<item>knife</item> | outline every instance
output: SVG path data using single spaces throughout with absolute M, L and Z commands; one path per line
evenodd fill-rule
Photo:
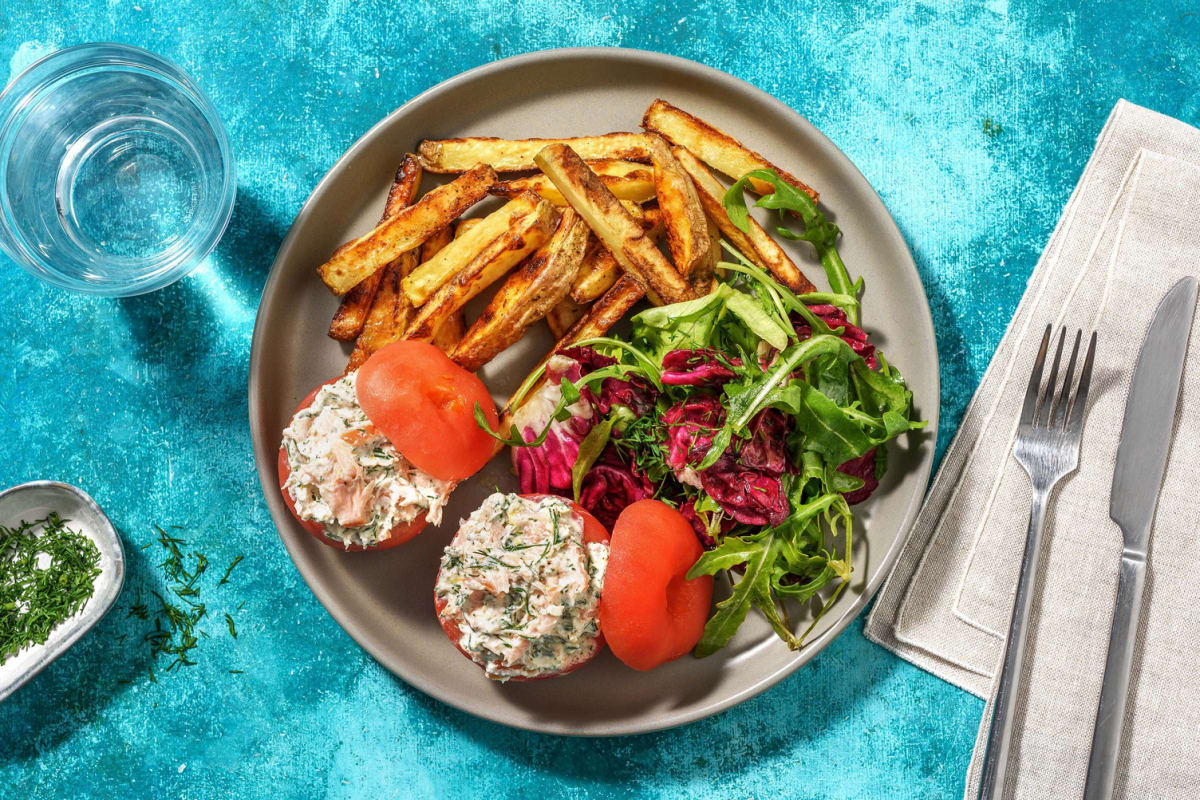
M 1110 516 L 1121 528 L 1124 540 L 1114 615 L 1084 794 L 1085 800 L 1107 800 L 1112 796 L 1122 732 L 1131 666 L 1141 608 L 1150 531 L 1169 452 L 1183 368 L 1197 297 L 1197 278 L 1188 276 L 1175 284 L 1160 302 L 1138 356 L 1126 404 L 1111 493 Z

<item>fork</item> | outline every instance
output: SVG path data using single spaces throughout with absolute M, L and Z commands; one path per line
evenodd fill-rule
M 1092 333 L 1074 396 L 1071 392 L 1083 331 L 1077 331 L 1061 388 L 1058 383 L 1060 364 L 1066 338 L 1066 328 L 1061 330 L 1049 377 L 1043 390 L 1042 377 L 1053 326 L 1047 326 L 1034 363 L 1020 418 L 1013 455 L 1028 474 L 1032 488 L 1032 504 L 1019 580 L 984 757 L 979 796 L 982 800 L 998 800 L 1003 792 L 1012 739 L 1014 712 L 1020 689 L 1023 662 L 1031 610 L 1031 598 L 1036 584 L 1048 502 L 1059 481 L 1076 470 L 1098 334 Z

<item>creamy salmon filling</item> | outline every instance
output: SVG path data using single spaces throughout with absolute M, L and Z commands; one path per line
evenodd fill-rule
M 412 522 L 423 513 L 430 524 L 439 525 L 443 508 L 455 483 L 433 478 L 410 464 L 372 424 L 360 407 L 356 395 L 356 370 L 320 389 L 311 404 L 297 413 L 282 434 L 290 472 L 284 487 L 293 500 L 298 517 L 322 524 L 327 536 L 348 546 L 372 547 L 386 541 L 395 525 Z
M 455 626 L 461 635 L 457 645 L 493 678 L 535 677 L 564 671 L 590 658 L 598 647 L 600 594 L 608 558 L 608 544 L 583 542 L 583 520 L 564 499 L 553 497 L 534 499 L 495 492 L 464 522 L 444 553 L 435 592 L 440 604 L 439 617 Z

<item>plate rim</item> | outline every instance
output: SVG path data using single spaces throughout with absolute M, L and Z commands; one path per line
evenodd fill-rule
M 323 608 L 349 636 L 385 669 L 422 693 L 465 713 L 513 728 L 557 735 L 585 737 L 622 736 L 665 730 L 703 719 L 743 703 L 781 682 L 815 657 L 855 621 L 893 571 L 922 504 L 933 467 L 940 414 L 940 359 L 927 292 L 911 251 L 892 214 L 856 164 L 802 114 L 761 88 L 719 69 L 683 57 L 641 49 L 613 47 L 570 47 L 535 51 L 493 61 L 456 74 L 424 90 L 381 118 L 353 142 L 315 185 L 294 218 L 274 258 L 256 308 L 248 369 L 248 416 L 255 466 L 268 512 L 291 561 Z M 495 74 L 542 61 L 611 59 L 693 73 L 751 97 L 791 117 L 811 134 L 823 158 L 844 161 L 849 167 L 849 179 L 889 221 L 883 232 L 906 256 L 898 266 L 915 277 L 919 290 L 918 330 L 922 338 L 932 342 L 932 404 L 921 412 L 928 418 L 921 445 L 925 451 L 914 474 L 921 480 L 922 490 L 912 494 L 892 544 L 880 561 L 880 568 L 829 629 L 813 639 L 784 666 L 729 695 L 686 711 L 663 713 L 654 718 L 611 721 L 595 729 L 568 731 L 507 719 L 500 715 L 465 707 L 437 690 L 420 675 L 401 674 L 370 646 L 357 620 L 338 611 L 336 603 L 301 565 L 278 520 L 281 515 L 288 519 L 279 499 L 274 472 L 278 456 L 265 452 L 264 432 L 256 424 L 264 405 L 256 377 L 266 347 L 263 335 L 263 299 L 273 292 L 281 278 L 281 264 L 289 259 L 299 233 L 314 214 L 315 201 L 340 172 L 394 119 L 433 96 Z

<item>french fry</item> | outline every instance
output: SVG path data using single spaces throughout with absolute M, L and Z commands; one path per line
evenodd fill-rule
M 720 230 L 712 219 L 705 217 L 707 234 L 709 241 L 709 249 L 705 259 L 696 266 L 695 272 L 691 276 L 693 285 L 702 295 L 712 291 L 715 277 L 717 264 L 720 260 L 721 247 L 720 242 Z
M 469 218 L 467 219 L 460 219 L 455 225 L 453 238 L 458 238 L 464 235 L 477 226 L 485 221 L 483 218 Z
M 417 260 L 415 251 L 410 251 L 402 254 L 380 272 L 381 280 L 361 332 L 356 340 L 346 372 L 359 368 L 370 355 L 382 347 L 400 339 L 413 316 L 413 309 L 401 290 L 401 281 L 405 273 L 412 269 Z
M 438 329 L 434 337 L 433 344 L 448 354 L 452 353 L 466 329 L 465 319 L 461 310 L 445 321 Z M 478 220 L 460 220 L 452 226 L 448 225 L 441 229 L 421 246 L 421 263 L 429 260 L 448 244 L 457 235 L 470 227 L 465 224 L 470 221 L 478 222 Z
M 576 303 L 572 298 L 568 297 L 561 300 L 548 311 L 545 317 L 547 324 L 556 340 L 562 337 L 571 326 L 586 313 L 587 306 Z
M 574 211 L 567 209 L 553 235 L 507 279 L 466 333 L 452 355 L 453 360 L 469 371 L 475 371 L 522 337 L 527 329 L 567 296 L 581 263 L 589 232 L 587 226 Z
M 344 295 L 330 324 L 328 335 L 334 339 L 344 341 L 354 340 L 362 330 L 382 276 L 383 270 L 378 270 L 363 280 Z M 397 214 L 415 201 L 422 175 L 422 170 L 415 156 L 407 153 L 396 173 L 381 219 L 381 224 Z M 349 247 L 349 242 L 338 250 Z
M 691 299 L 696 296 L 691 286 L 674 268 L 646 235 L 640 223 L 634 219 L 577 154 L 566 144 L 551 144 L 534 157 L 537 164 L 612 253 L 624 270 L 668 303 Z
M 415 249 L 438 230 L 448 224 L 485 196 L 498 177 L 490 167 L 479 165 L 447 184 L 436 188 L 336 254 L 318 269 L 321 278 L 335 294 L 343 295 L 364 279 L 404 253 Z
M 454 354 L 466 330 L 464 313 L 460 310 L 450 315 L 438 328 L 432 339 L 432 343 L 448 355 Z
M 749 218 L 749 232 L 744 233 L 735 226 L 725 210 L 723 203 L 725 188 L 694 154 L 683 148 L 675 148 L 674 152 L 681 165 L 692 179 L 705 212 L 731 244 L 751 261 L 772 274 L 776 279 L 798 293 L 816 291 L 815 287 L 800 271 L 784 251 L 756 220 Z
M 448 244 L 453 240 L 466 220 L 460 220 L 453 225 L 447 225 L 440 229 L 422 244 L 420 251 L 420 262 L 424 263 L 430 260 Z
M 589 162 L 590 166 L 617 198 L 638 203 L 645 202 L 655 197 L 655 185 L 652 167 L 634 162 L 619 160 L 598 160 Z M 545 175 L 534 175 L 497 183 L 492 190 L 493 194 L 510 197 L 524 190 L 530 190 L 559 206 L 566 205 L 566 201 L 558 190 Z
M 647 208 L 643 208 L 643 227 L 647 235 L 656 240 L 660 238 L 665 229 L 664 220 L 664 216 L 658 207 L 651 207 Z
M 545 209 L 551 205 L 530 191 L 515 197 L 499 209 L 478 222 L 463 219 L 459 224 L 460 231 L 454 239 L 429 260 L 423 263 L 404 280 L 403 288 L 411 303 L 419 308 L 428 298 L 491 244 L 531 215 L 548 213 Z
M 571 299 L 577 303 L 586 304 L 600 297 L 619 279 L 623 271 L 613 255 L 599 240 L 592 236 L 589 241 L 579 272 L 571 289 Z M 656 209 L 650 209 L 641 223 L 647 237 L 653 241 L 657 240 L 663 231 L 662 216 Z M 563 333 L 569 325 L 563 326 Z
M 561 143 L 571 146 L 582 158 L 590 159 L 649 161 L 648 137 L 642 133 L 617 132 L 598 136 L 563 138 L 538 138 L 511 140 L 489 137 L 477 137 L 422 141 L 417 149 L 424 169 L 434 173 L 454 173 L 466 171 L 478 164 L 487 164 L 498 172 L 534 170 L 534 156 L 547 145 Z
M 817 200 L 818 193 L 794 176 L 774 165 L 760 154 L 747 148 L 737 140 L 703 121 L 661 99 L 656 99 L 646 111 L 642 121 L 642 127 L 663 136 L 674 144 L 688 149 L 702 161 L 727 176 L 736 179 L 755 169 L 773 169 L 783 180 Z M 754 179 L 751 186 L 758 194 L 770 194 L 773 190 L 770 185 Z
M 659 206 L 664 220 L 667 243 L 677 272 L 690 278 L 710 255 L 711 245 L 704 213 L 691 180 L 662 138 L 655 135 L 652 139 L 651 151 L 654 179 Z
M 553 233 L 560 214 L 551 203 L 530 194 L 536 201 L 534 211 L 517 219 L 511 228 L 495 238 L 429 297 L 421 307 L 405 332 L 405 338 L 428 342 L 432 341 L 440 326 L 488 286 L 506 274 L 510 269 L 543 244 Z M 446 246 L 435 260 L 453 248 L 458 241 L 462 241 L 484 229 L 483 224 L 460 239 Z
M 570 292 L 571 299 L 578 303 L 587 303 L 596 299 L 606 292 L 619 278 L 623 271 L 611 252 L 599 240 L 593 240 L 587 250 L 575 281 Z

